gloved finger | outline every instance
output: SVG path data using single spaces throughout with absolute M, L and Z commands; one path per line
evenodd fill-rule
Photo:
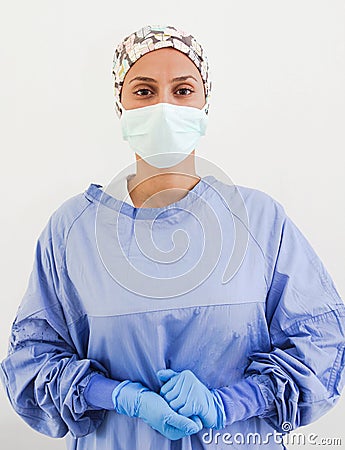
M 171 369 L 163 369 L 156 372 L 157 377 L 162 381 L 165 382 L 171 379 L 173 376 L 178 374 L 178 372 L 176 372 Z
M 180 414 L 185 416 L 188 417 L 189 417 L 196 413 L 194 404 L 192 402 L 188 402 L 181 407 L 176 409 L 172 406 L 170 404 L 170 407 Z
M 176 412 L 178 412 L 178 410 L 184 406 L 185 406 L 186 402 L 178 396 L 178 397 L 169 402 L 168 403 L 171 409 L 172 409 Z
M 166 420 L 166 424 L 183 431 L 187 434 L 192 434 L 197 432 L 201 430 L 200 426 L 202 426 L 191 419 L 173 412 L 173 413 L 167 416 Z
M 174 377 L 162 386 L 161 391 L 162 394 L 166 400 L 166 401 L 170 401 L 176 398 L 181 392 L 183 388 L 183 380 L 179 375 Z
M 182 438 L 186 436 L 185 432 L 166 423 L 161 424 L 157 425 L 153 425 L 149 423 L 148 423 L 153 429 L 159 432 L 165 437 L 171 440 L 177 440 Z
M 179 389 L 175 389 L 175 388 L 163 395 L 163 397 L 167 403 L 169 403 L 176 399 L 178 397 L 179 397 L 180 392 Z
M 161 387 L 160 392 L 161 395 L 164 396 L 170 391 L 174 389 L 176 385 L 179 381 L 179 376 L 177 375 L 178 376 L 174 376 Z
M 197 424 L 200 429 L 204 428 L 203 427 L 203 424 L 199 416 L 195 415 L 191 415 L 193 416 L 188 417 L 192 420 Z
M 170 426 L 171 425 L 167 425 L 164 430 L 158 430 L 163 436 L 171 440 L 178 440 L 182 438 L 186 437 L 186 433 L 182 431 Z
M 169 424 L 165 424 L 163 430 L 157 430 L 159 431 L 166 437 L 171 440 L 177 440 L 185 437 L 191 434 L 194 434 L 194 432 L 190 433 L 189 431 L 187 432 L 171 426 Z
M 170 402 L 168 402 L 171 409 L 172 409 L 177 412 L 182 408 L 189 403 L 183 398 L 180 397 L 182 396 L 178 396 L 178 397 L 174 399 Z M 188 416 L 189 416 L 196 413 L 196 411 L 192 410 Z M 183 414 L 186 416 L 187 416 L 187 414 Z
M 180 374 L 176 376 L 175 376 L 162 386 L 161 391 L 161 393 L 167 402 L 169 402 L 175 399 L 183 393 L 184 393 L 184 399 L 188 394 L 189 390 L 189 386 L 184 385 L 184 377 Z
M 177 380 L 176 384 L 172 390 L 165 395 L 165 400 L 169 402 L 170 407 L 176 411 L 187 403 L 190 397 L 191 387 L 189 384 L 185 384 L 182 377 Z

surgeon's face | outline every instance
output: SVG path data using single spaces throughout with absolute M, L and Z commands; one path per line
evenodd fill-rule
M 161 103 L 170 103 L 176 105 L 196 107 L 202 109 L 205 104 L 205 95 L 204 88 L 201 76 L 197 68 L 188 56 L 177 50 L 172 48 L 162 48 L 164 49 L 155 50 L 144 55 L 130 68 L 125 77 L 121 93 L 121 102 L 124 108 L 128 110 Z

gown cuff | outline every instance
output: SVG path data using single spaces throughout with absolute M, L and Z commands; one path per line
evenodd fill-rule
M 237 421 L 246 420 L 254 416 L 263 416 L 269 411 L 274 408 L 274 398 L 267 386 L 267 381 L 258 377 L 253 377 L 249 376 L 230 386 L 221 387 L 216 390 L 223 402 L 225 415 L 224 426 L 228 426 Z
M 121 382 L 116 380 L 110 379 L 98 373 L 96 375 L 92 376 L 83 393 L 85 399 L 91 410 L 92 409 L 100 409 L 113 410 L 114 406 L 112 398 L 112 394 L 114 390 Z

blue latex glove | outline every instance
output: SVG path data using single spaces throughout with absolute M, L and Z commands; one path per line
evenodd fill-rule
M 172 409 L 179 413 L 187 417 L 196 415 L 200 417 L 205 427 L 219 429 L 224 428 L 226 419 L 223 401 L 215 389 L 210 390 L 202 383 L 198 379 L 191 370 L 185 370 L 181 372 L 176 372 L 170 369 L 165 369 L 157 372 L 158 379 L 166 383 L 161 387 L 160 394 L 169 404 Z
M 114 408 L 118 413 L 127 415 L 127 416 L 140 418 L 164 436 L 171 440 L 177 440 L 192 434 L 196 433 L 202 429 L 202 421 L 197 417 L 193 420 L 175 412 L 159 394 L 151 391 L 140 383 L 127 380 L 118 385 L 113 391 L 112 397 Z

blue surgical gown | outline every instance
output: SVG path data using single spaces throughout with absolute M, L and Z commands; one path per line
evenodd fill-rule
M 139 381 L 157 393 L 162 385 L 155 372 L 166 367 L 178 371 L 189 369 L 209 388 L 217 388 L 223 399 L 228 420 L 227 426 L 218 432 L 237 438 L 231 448 L 266 449 L 281 449 L 285 446 L 276 439 L 267 442 L 271 433 L 284 433 L 315 421 L 336 404 L 344 384 L 345 346 L 345 308 L 331 277 L 305 237 L 289 217 L 280 203 L 261 190 L 224 183 L 212 175 L 206 175 L 183 198 L 162 208 L 138 208 L 111 195 L 98 184 L 91 183 L 85 191 L 66 200 L 53 212 L 37 241 L 33 267 L 26 290 L 13 324 L 8 354 L 1 364 L 1 377 L 13 408 L 33 429 L 52 437 L 66 437 L 68 448 L 82 450 L 116 449 L 129 450 L 141 449 L 178 450 L 228 448 L 211 438 L 208 429 L 176 441 L 170 441 L 139 418 L 131 418 L 109 410 L 93 408 L 86 402 L 83 391 L 96 373 L 118 381 L 128 380 Z M 238 439 L 246 439 L 251 432 L 257 436 L 245 444 Z

